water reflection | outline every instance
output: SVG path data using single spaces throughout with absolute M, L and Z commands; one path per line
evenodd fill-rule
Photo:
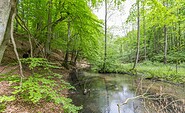
M 119 104 L 123 103 L 129 98 L 135 97 L 136 85 L 137 77 L 126 75 L 103 75 L 97 74 L 85 73 L 86 76 L 83 78 L 84 84 L 82 84 L 82 86 L 77 87 L 77 91 L 79 92 L 74 95 L 71 95 L 71 99 L 72 98 L 75 105 L 83 105 L 83 110 L 80 111 L 80 113 L 143 113 L 146 111 L 146 107 L 145 110 L 143 106 L 141 100 L 137 99 L 132 100 L 123 106 L 120 107 L 120 112 L 119 112 L 117 104 Z M 83 92 L 84 88 L 85 89 L 91 90 L 89 94 L 84 95 Z M 144 83 L 147 88 L 151 82 L 149 82 L 145 81 Z M 150 111 L 151 113 L 155 113 L 155 111 Z M 156 90 L 155 86 L 152 87 L 154 88 L 156 92 Z M 159 85 L 162 86 L 161 82 Z M 157 88 L 158 87 L 157 85 L 159 84 L 156 84 Z M 183 93 L 183 90 L 179 90 L 182 91 Z M 166 83 L 165 86 L 167 86 Z M 174 86 L 169 86 L 172 87 Z
M 92 76 L 93 75 L 88 75 L 87 78 L 85 79 L 89 79 L 88 77 L 90 77 L 92 81 L 86 84 L 86 88 L 91 89 L 90 95 L 84 95 L 80 93 L 76 95 L 72 96 L 73 100 L 76 105 L 83 105 L 83 109 L 84 108 L 81 112 L 82 113 L 119 113 L 117 104 L 122 103 L 128 98 L 134 97 L 135 96 L 132 83 L 133 78 L 129 76 L 125 75 L 124 76 L 119 75 L 113 76 L 108 76 L 102 75 L 101 77 L 97 77 L 96 74 L 93 79 Z M 135 113 L 136 111 L 135 106 L 139 106 L 139 102 L 132 101 L 127 104 L 123 106 L 121 106 L 121 113 Z M 82 92 L 80 88 L 79 87 L 78 91 Z

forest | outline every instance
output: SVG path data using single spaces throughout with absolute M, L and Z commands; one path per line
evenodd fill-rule
M 185 112 L 185 0 L 7 0 L 0 0 L 0 113 L 97 113 L 172 113 L 181 113 Z M 128 11 L 129 14 L 123 22 L 119 27 L 111 26 L 110 17 L 117 11 L 123 13 Z M 103 19 L 100 19 L 95 11 L 103 9 Z M 114 29 L 123 31 L 121 34 L 115 34 Z M 128 9 L 126 3 L 130 3 L 130 8 Z

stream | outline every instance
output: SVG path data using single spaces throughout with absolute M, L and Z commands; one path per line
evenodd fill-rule
M 173 85 L 171 84 L 158 81 L 145 80 L 140 77 L 127 75 L 115 74 L 98 74 L 92 73 L 84 72 L 76 75 L 79 81 L 72 82 L 76 87 L 76 91 L 71 91 L 70 96 L 72 99 L 74 104 L 78 106 L 83 105 L 83 109 L 79 113 L 185 113 L 185 87 Z

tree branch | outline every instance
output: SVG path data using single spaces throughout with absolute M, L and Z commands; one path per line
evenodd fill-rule
M 42 31 L 48 27 L 48 26 L 52 25 L 52 27 L 54 27 L 59 23 L 67 18 L 69 16 L 63 17 L 61 16 L 59 19 L 53 22 L 49 23 L 40 30 Z
M 28 32 L 28 35 L 29 35 L 30 50 L 31 49 L 31 57 L 33 57 L 33 47 L 31 41 L 32 38 L 36 45 L 36 46 L 38 46 L 39 50 L 42 51 L 42 48 L 39 45 L 41 45 L 33 37 L 28 27 L 26 26 L 25 22 L 21 18 L 18 14 L 16 15 L 15 19 L 16 19 L 17 22 L 18 22 L 19 25 L 21 26 L 25 31 Z M 20 23 L 19 21 L 21 21 Z M 23 23 L 21 24 L 21 23 Z M 22 24 L 24 24 L 22 25 Z
M 15 18 L 18 23 L 24 30 L 28 32 L 28 35 L 29 35 L 30 51 L 32 52 L 30 54 L 31 54 L 31 59 L 33 57 L 33 45 L 32 45 L 32 42 L 31 39 L 32 39 L 32 35 L 31 35 L 31 32 L 29 31 L 28 27 L 26 27 L 26 25 L 23 20 L 21 19 L 21 17 L 17 14 Z M 20 20 L 22 22 L 22 24 L 19 21 Z M 22 24 L 23 24 L 23 25 Z

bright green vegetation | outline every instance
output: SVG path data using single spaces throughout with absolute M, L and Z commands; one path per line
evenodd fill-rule
M 32 75 L 22 78 L 20 78 L 20 75 L 13 75 L 9 76 L 9 74 L 2 75 L 1 77 L 1 81 L 7 81 L 11 83 L 14 90 L 12 93 L 12 96 L 0 96 L 0 103 L 3 105 L 2 103 L 10 101 L 13 101 L 17 99 L 22 99 L 26 102 L 31 102 L 34 104 L 38 103 L 42 100 L 49 101 L 47 102 L 51 101 L 58 105 L 63 105 L 60 110 L 64 109 L 63 110 L 68 113 L 73 112 L 71 113 L 76 113 L 83 107 L 78 107 L 73 105 L 71 99 L 66 97 L 61 96 L 61 92 L 64 90 L 69 89 L 76 89 L 72 86 L 67 82 L 66 82 L 62 79 L 62 75 L 52 72 L 53 67 L 54 68 L 59 68 L 55 66 L 54 66 L 45 59 L 41 58 L 28 58 L 26 59 L 22 59 L 23 63 L 28 65 L 30 70 L 32 71 Z
M 180 83 L 185 83 L 185 21 L 185 0 L 137 0 L 132 6 L 130 10 L 130 14 L 123 26 L 126 32 L 124 36 L 116 36 L 110 32 L 110 28 L 108 28 L 109 6 L 113 7 L 118 10 L 124 10 L 120 7 L 126 0 L 113 0 L 112 2 L 109 0 L 18 0 L 15 19 L 14 26 L 15 41 L 21 43 L 17 48 L 20 57 L 27 54 L 31 57 L 20 61 L 24 64 L 28 65 L 33 74 L 29 75 L 21 76 L 22 80 L 20 80 L 20 75 L 2 76 L 3 80 L 13 82 L 15 87 L 14 96 L 22 99 L 36 104 L 42 99 L 53 102 L 57 104 L 63 105 L 63 109 L 68 112 L 76 112 L 82 107 L 77 107 L 72 104 L 71 99 L 65 98 L 59 94 L 60 90 L 69 89 L 73 88 L 61 78 L 61 76 L 52 72 L 51 68 L 59 68 L 48 62 L 55 56 L 55 51 L 60 52 L 60 59 L 56 59 L 60 67 L 64 67 L 69 70 L 71 66 L 75 66 L 80 61 L 85 61 L 90 64 L 93 70 L 103 72 L 123 73 L 140 74 L 147 78 L 152 78 L 160 80 L 165 80 Z M 105 21 L 99 20 L 97 16 L 93 13 L 93 8 L 95 8 L 102 5 L 103 2 L 105 5 Z M 4 99 L 8 101 L 12 101 L 12 97 L 6 97 L 2 96 L 0 99 L 0 103 L 4 103 Z M 3 104 L 0 108 L 4 108 Z
M 15 97 L 13 96 L 8 96 L 2 95 L 4 96 L 0 96 L 0 112 L 3 112 L 6 107 L 5 102 L 9 102 L 15 100 Z
M 33 54 L 34 57 L 48 57 L 52 55 L 52 51 L 56 49 L 63 51 L 64 55 L 64 66 L 68 68 L 68 63 L 71 62 L 71 64 L 76 64 L 77 59 L 84 57 L 90 60 L 94 60 L 99 52 L 100 47 L 103 34 L 102 26 L 103 22 L 99 20 L 92 12 L 91 8 L 87 4 L 89 0 L 63 0 L 65 1 L 59 0 L 29 0 L 25 1 L 20 1 L 18 5 L 18 11 L 16 19 L 17 28 L 15 25 L 17 33 L 25 34 L 29 34 L 29 36 L 22 37 L 29 39 L 30 37 Z M 41 54 L 35 52 L 37 48 L 43 49 L 45 50 L 39 50 Z M 92 2 L 95 3 L 95 1 Z M 25 25 L 24 26 L 19 25 Z M 26 31 L 25 29 L 26 26 Z
M 175 64 L 171 64 L 165 65 L 163 63 L 155 62 L 146 61 L 142 63 L 139 63 L 137 67 L 133 70 L 132 71 L 133 63 L 122 64 L 118 64 L 112 65 L 113 66 L 106 70 L 111 73 L 127 73 L 133 75 L 137 75 L 142 76 L 147 79 L 152 79 L 157 80 L 168 81 L 176 83 L 185 83 L 185 72 L 184 67 L 185 69 L 185 64 L 178 65 L 178 67 L 177 68 Z
M 179 83 L 184 83 L 185 69 L 184 65 L 185 57 L 185 34 L 184 30 L 185 26 L 184 20 L 185 14 L 185 8 L 184 10 L 185 1 L 181 0 L 170 0 L 172 1 L 164 0 L 140 0 L 133 4 L 130 10 L 130 14 L 124 26 L 128 26 L 130 28 L 125 36 L 120 36 L 113 38 L 111 34 L 108 34 L 107 49 L 106 72 L 131 72 L 132 74 L 141 73 L 145 76 L 149 76 L 153 78 L 161 79 Z M 98 67 L 93 68 L 98 70 Z M 134 68 L 134 64 L 136 65 Z

